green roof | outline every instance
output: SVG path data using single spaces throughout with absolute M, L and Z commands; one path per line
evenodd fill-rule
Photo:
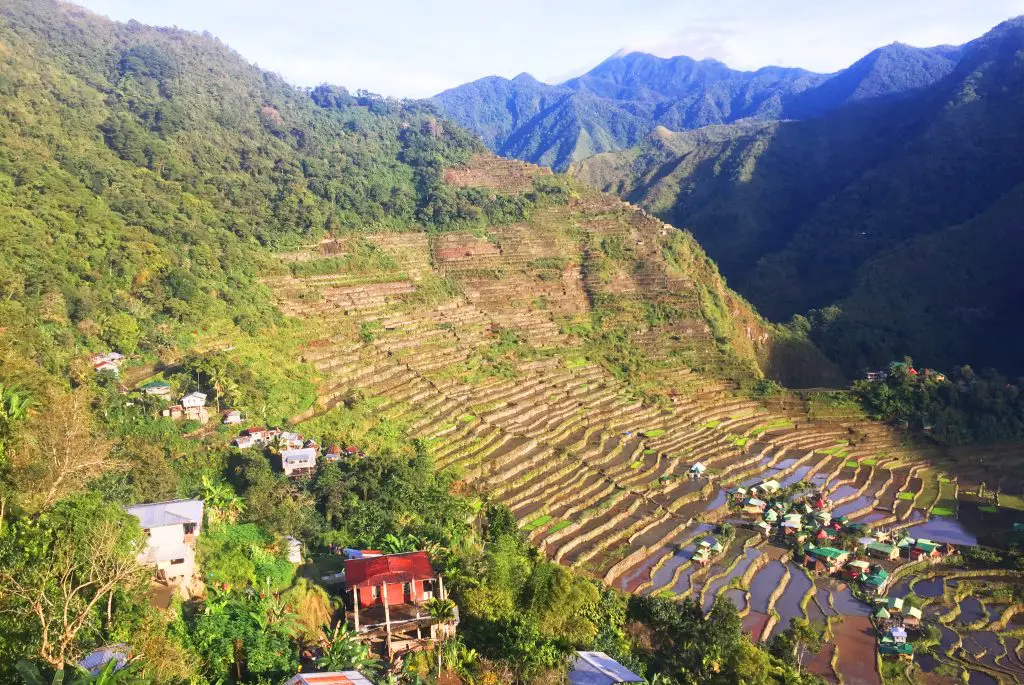
M 818 557 L 830 559 L 835 559 L 841 556 L 848 555 L 848 552 L 839 549 L 828 547 L 816 547 L 811 553 Z
M 875 612 L 874 617 L 882 619 L 886 619 L 890 618 L 890 614 L 885 607 L 882 607 Z
M 895 551 L 895 547 L 891 545 L 879 542 L 875 542 L 866 546 L 866 549 L 879 552 L 886 554 L 891 554 Z
M 928 553 L 935 551 L 938 547 L 938 545 L 934 543 L 928 542 L 916 542 L 915 548 Z
M 913 655 L 914 652 L 913 645 L 909 643 L 896 643 L 894 644 L 883 644 L 880 648 L 880 653 L 894 655 Z
M 908 616 L 920 619 L 922 618 L 922 612 L 920 608 L 914 607 L 909 607 L 906 612 Z

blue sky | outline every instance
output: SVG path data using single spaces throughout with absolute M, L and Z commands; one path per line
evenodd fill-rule
M 844 67 L 878 46 L 898 41 L 920 46 L 967 42 L 1008 17 L 1024 14 L 1024 0 L 515 0 L 262 0 L 76 0 L 80 4 L 115 19 L 209 31 L 250 59 L 300 85 L 314 85 L 324 81 L 395 96 L 422 97 L 491 74 L 511 77 L 523 71 L 553 83 L 580 73 L 624 47 L 667 56 L 682 54 L 720 59 L 735 68 L 752 69 L 771 64 L 828 72 Z

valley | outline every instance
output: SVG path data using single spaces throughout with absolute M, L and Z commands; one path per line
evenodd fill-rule
M 701 374 L 679 364 L 659 372 L 668 403 L 643 402 L 630 378 L 620 379 L 583 355 L 585 343 L 571 331 L 606 297 L 661 297 L 680 307 L 693 307 L 694 288 L 667 269 L 658 280 L 595 279 L 587 247 L 616 237 L 643 250 L 648 268 L 668 238 L 661 223 L 633 207 L 582 191 L 569 205 L 537 211 L 527 223 L 489 228 L 486 236 L 458 232 L 438 235 L 378 234 L 368 238 L 396 268 L 365 283 L 350 282 L 343 274 L 270 280 L 283 310 L 331 334 L 309 344 L 301 356 L 320 373 L 318 403 L 294 422 L 316 425 L 357 397 L 425 443 L 440 469 L 454 473 L 459 489 L 508 506 L 521 528 L 546 557 L 629 593 L 695 601 L 707 611 L 719 594 L 734 602 L 752 639 L 768 640 L 796 617 L 832 625 L 831 657 L 817 659 L 811 669 L 832 682 L 850 682 L 857 663 L 872 663 L 875 646 L 868 607 L 852 597 L 848 585 L 808 574 L 786 545 L 750 529 L 729 493 L 773 479 L 787 489 L 804 482 L 830 500 L 833 514 L 881 530 L 904 528 L 927 536 L 930 510 L 957 505 L 945 492 L 948 479 L 937 463 L 956 464 L 957 454 L 912 446 L 893 428 L 841 415 L 816 420 L 799 411 L 772 410 L 735 392 L 735 386 L 713 375 L 725 360 L 690 357 L 709 371 Z M 450 181 L 505 192 L 526 192 L 540 170 L 512 161 L 481 157 L 447 175 Z M 1010 496 L 1022 487 L 1013 465 L 1020 456 L 1015 449 L 991 461 L 1005 471 L 977 470 L 959 464 L 958 491 L 970 503 L 978 478 Z M 708 565 L 696 562 L 695 549 L 724 522 L 735 526 L 736 538 Z M 424 303 L 417 290 L 435 277 L 451 282 L 453 294 L 442 302 Z M 347 248 L 343 237 L 286 257 L 310 263 Z M 714 349 L 702 327 L 689 324 L 688 345 Z M 655 328 L 636 335 L 641 344 L 665 334 Z M 544 276 L 537 264 L 559 263 L 559 271 Z M 880 682 L 878 672 L 869 667 L 862 682 Z M 707 469 L 696 479 L 692 470 L 697 463 Z M 849 630 L 868 630 L 866 641 Z

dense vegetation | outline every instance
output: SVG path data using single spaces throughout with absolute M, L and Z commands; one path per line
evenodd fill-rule
M 1024 394 L 1019 384 L 1013 383 L 993 372 L 978 375 L 968 366 L 956 369 L 948 376 L 938 380 L 908 373 L 909 366 L 895 366 L 883 381 L 860 381 L 855 384 L 855 391 L 876 419 L 906 423 L 908 427 L 944 444 L 986 443 L 1024 440 Z
M 432 99 L 446 115 L 481 136 L 487 147 L 500 154 L 546 165 L 559 170 L 598 153 L 623 149 L 636 144 L 658 125 L 678 131 L 748 119 L 770 120 L 813 117 L 848 103 L 905 92 L 934 82 L 951 71 L 958 53 L 956 48 L 920 49 L 898 44 L 880 48 L 836 75 L 819 75 L 799 69 L 767 67 L 754 72 L 739 72 L 713 60 L 697 61 L 683 56 L 664 59 L 639 52 L 614 56 L 581 76 L 555 86 L 541 83 L 525 73 L 511 80 L 492 76 L 445 91 Z
M 315 400 L 314 372 L 293 359 L 309 330 L 280 316 L 257 277 L 283 268 L 269 261 L 269 248 L 287 249 L 327 235 L 375 229 L 435 231 L 517 221 L 545 202 L 565 202 L 563 185 L 555 179 L 518 198 L 444 186 L 441 171 L 478 151 L 478 144 L 422 104 L 392 101 L 332 86 L 300 91 L 250 65 L 209 36 L 111 23 L 65 4 L 21 0 L 0 10 L 0 529 L 0 682 L 39 681 L 98 646 L 127 642 L 138 659 L 114 679 L 124 682 L 279 682 L 297 670 L 303 647 L 321 646 L 321 667 L 379 672 L 379 664 L 343 623 L 337 599 L 318 579 L 339 567 L 330 545 L 377 547 L 389 552 L 428 549 L 459 603 L 464 629 L 442 647 L 444 668 L 469 682 L 560 680 L 573 648 L 602 648 L 645 674 L 671 683 L 810 682 L 793 664 L 757 649 L 742 636 L 733 605 L 721 602 L 707 622 L 695 606 L 654 599 L 632 604 L 624 597 L 543 558 L 526 543 L 506 510 L 453 493 L 454 474 L 437 473 L 425 445 L 409 438 L 408 426 L 378 414 L 378 399 L 353 393 L 335 410 L 303 424 L 302 431 L 323 443 L 357 444 L 366 454 L 323 465 L 311 480 L 291 482 L 272 466 L 280 446 L 242 451 L 228 447 L 233 429 L 159 417 L 159 403 L 136 389 L 144 379 L 167 382 L 174 396 L 201 389 L 215 408 L 240 407 L 251 420 L 280 426 Z M 192 598 L 158 610 L 151 601 L 150 571 L 136 563 L 143 533 L 124 505 L 180 497 L 202 497 L 207 517 L 197 545 L 202 586 Z M 355 271 L 397 267 L 356 236 L 354 250 L 331 263 Z M 409 684 L 435 681 L 434 655 L 410 658 L 400 678 Z M 119 375 L 94 372 L 87 353 L 109 350 L 129 355 Z M 287 534 L 303 540 L 311 561 L 298 568 L 287 560 Z M 512 337 L 496 346 L 495 356 L 516 345 Z
M 823 350 L 851 375 L 909 353 L 928 365 L 944 368 L 967 362 L 979 368 L 994 366 L 1014 375 L 1024 370 L 1013 341 L 1024 325 L 1017 305 L 1023 292 L 1015 269 L 1022 249 L 1019 232 L 1013 230 L 1022 200 L 1020 93 L 1024 75 L 1018 55 L 1024 40 L 1024 21 L 1009 21 L 961 49 L 955 68 L 934 84 L 900 97 L 862 102 L 810 120 L 712 129 L 674 134 L 660 130 L 636 150 L 596 157 L 581 164 L 578 172 L 596 185 L 618 191 L 694 234 L 734 287 L 770 318 L 783 321 L 798 313 L 798 325 L 810 328 Z

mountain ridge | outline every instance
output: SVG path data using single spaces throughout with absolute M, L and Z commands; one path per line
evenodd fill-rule
M 546 84 L 525 73 L 510 79 L 492 75 L 442 92 L 430 99 L 443 113 L 480 136 L 493 152 L 561 170 L 592 155 L 633 146 L 658 125 L 677 131 L 749 119 L 770 120 L 814 117 L 855 101 L 897 95 L 928 85 L 952 70 L 959 48 L 948 46 L 921 48 L 895 44 L 877 49 L 849 67 L 832 74 L 819 74 L 798 68 L 767 66 L 751 71 L 733 70 L 720 60 L 697 60 L 684 55 L 666 58 L 635 51 L 612 55 L 585 73 L 557 84 Z
M 694 132 L 661 134 L 632 149 L 592 157 L 573 168 L 597 187 L 616 191 L 678 225 L 690 228 L 735 287 L 774 320 L 809 314 L 819 342 L 850 374 L 910 353 L 929 364 L 948 366 L 967 362 L 1018 373 L 1024 370 L 1011 350 L 997 342 L 1000 330 L 1019 331 L 1020 319 L 1004 303 L 1017 293 L 1001 259 L 988 275 L 988 234 L 1004 236 L 1006 250 L 1017 255 L 1022 246 L 1004 226 L 1017 184 L 1024 180 L 1024 169 L 1015 154 L 1024 135 L 1017 117 L 1024 72 L 1017 56 L 1024 47 L 1024 19 L 1007 21 L 956 51 L 959 60 L 949 73 L 932 84 L 895 96 L 852 103 L 820 117 L 745 128 L 726 125 L 703 137 Z M 918 265 L 911 269 L 897 268 L 902 256 L 916 265 L 908 250 L 932 255 L 932 267 L 960 286 L 951 294 Z M 938 246 L 953 244 L 958 251 L 944 251 Z M 973 236 L 973 248 L 962 236 Z

